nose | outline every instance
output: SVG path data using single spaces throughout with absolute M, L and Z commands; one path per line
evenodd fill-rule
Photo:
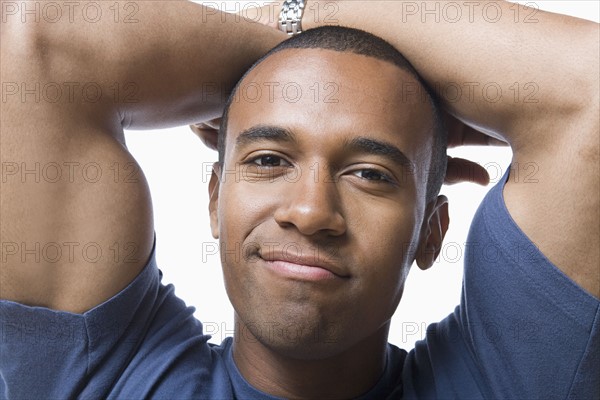
M 304 235 L 311 236 L 319 233 L 331 236 L 340 236 L 346 232 L 346 222 L 342 212 L 337 184 L 331 180 L 316 179 L 310 176 L 303 176 L 301 180 L 290 184 L 289 190 L 274 215 L 276 222 L 283 227 L 293 226 Z

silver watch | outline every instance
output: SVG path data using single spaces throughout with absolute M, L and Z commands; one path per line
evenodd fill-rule
M 302 32 L 302 17 L 304 12 L 305 4 L 305 0 L 285 0 L 283 4 L 279 19 L 279 29 L 290 36 L 298 34 Z

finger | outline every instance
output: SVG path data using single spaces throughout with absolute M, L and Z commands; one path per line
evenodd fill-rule
M 451 148 L 461 146 L 473 145 L 496 146 L 510 146 L 506 142 L 483 133 L 473 128 L 464 124 L 453 132 L 450 130 L 448 140 L 448 147 Z
M 277 15 L 279 17 L 282 6 L 282 1 L 278 1 L 273 4 L 271 4 L 261 7 L 260 18 L 258 22 L 264 25 L 274 29 L 279 30 L 278 24 L 278 20 Z M 274 10 L 271 6 L 275 6 Z
M 217 132 L 220 128 L 222 118 L 216 118 L 211 120 L 205 121 L 202 123 L 205 127 L 205 128 L 217 130 Z
M 485 186 L 490 183 L 490 178 L 486 169 L 474 162 L 465 159 L 448 157 L 447 170 L 444 183 L 448 185 L 464 182 L 470 182 Z
M 191 128 L 196 127 L 200 129 L 208 129 L 219 130 L 221 122 L 221 118 L 218 118 L 210 120 L 201 122 L 190 125 Z
M 190 125 L 190 129 L 199 137 L 206 146 L 214 150 L 218 150 L 218 131 L 211 128 L 207 128 L 205 124 L 201 123 L 200 124 Z
M 487 139 L 487 145 L 491 146 L 510 147 L 510 144 L 503 140 L 497 138 L 491 137 L 493 136 L 486 135 Z
M 465 125 L 463 130 L 462 141 L 462 145 L 483 145 L 490 146 L 488 145 L 505 146 L 509 146 L 509 144 L 502 140 L 493 137 L 487 134 L 481 132 L 469 126 Z
M 482 132 L 466 124 L 456 117 L 445 111 L 443 116 L 448 135 L 448 147 L 450 148 L 459 146 L 474 145 L 497 146 L 508 146 L 509 144 L 498 138 Z
M 280 13 L 282 7 L 280 1 L 265 6 L 259 7 L 244 7 L 243 11 L 236 13 L 247 21 L 259 23 L 268 27 L 278 30 L 278 19 L 277 17 Z

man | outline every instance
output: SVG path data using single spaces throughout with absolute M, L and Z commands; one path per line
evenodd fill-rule
M 388 323 L 401 297 L 405 278 L 415 257 L 422 268 L 431 266 L 448 224 L 446 198 L 437 196 L 446 171 L 445 138 L 439 110 L 431 97 L 403 98 L 405 86 L 421 86 L 415 71 L 391 46 L 362 32 L 330 27 L 305 33 L 275 48 L 245 76 L 235 91 L 225 114 L 221 135 L 220 159 L 211 183 L 211 219 L 214 236 L 219 238 L 226 284 L 236 312 L 236 363 L 245 377 L 263 391 L 284 397 L 349 398 L 367 392 L 381 377 L 386 355 Z M 278 82 L 282 87 L 296 85 L 299 98 L 278 94 L 253 101 L 235 97 L 248 85 L 264 87 L 269 82 Z M 314 99 L 309 87 L 336 85 L 335 99 Z M 403 357 L 390 352 L 388 364 L 399 365 Z M 282 369 L 282 360 L 291 370 Z
M 321 103 L 301 97 L 293 104 L 287 96 L 261 97 L 258 103 L 232 100 L 222 136 L 222 157 L 211 183 L 211 216 L 213 235 L 220 237 L 227 287 L 240 324 L 236 342 L 209 349 L 198 325 L 169 289 L 160 288 L 153 258 L 151 212 L 144 181 L 99 180 L 36 182 L 25 179 L 3 182 L 2 241 L 13 243 L 96 243 L 100 249 L 115 249 L 108 258 L 81 260 L 57 266 L 25 255 L 2 265 L 2 315 L 2 380 L 7 397 L 96 397 L 257 398 L 268 394 L 289 397 L 336 398 L 366 396 L 511 397 L 593 397 L 598 336 L 597 175 L 589 170 L 590 163 L 597 168 L 597 91 L 588 87 L 597 83 L 597 59 L 585 50 L 597 44 L 596 27 L 572 20 L 571 34 L 582 46 L 569 51 L 581 61 L 571 73 L 576 94 L 565 90 L 566 82 L 536 68 L 547 89 L 537 106 L 523 107 L 508 102 L 462 101 L 445 105 L 462 119 L 511 143 L 517 162 L 532 160 L 540 165 L 540 183 L 531 188 L 509 180 L 503 189 L 509 213 L 540 248 L 540 253 L 510 219 L 502 201 L 502 184 L 491 193 L 473 229 L 479 243 L 495 243 L 502 251 L 502 259 L 490 261 L 476 246 L 467 265 L 464 299 L 456 314 L 444 321 L 409 355 L 386 345 L 386 326 L 401 296 L 404 279 L 414 257 L 423 269 L 432 264 L 448 223 L 445 200 L 428 192 L 430 160 L 437 114 L 427 96 L 402 97 L 402 86 L 419 84 L 414 75 L 394 63 L 343 50 L 290 48 L 275 52 L 253 69 L 240 84 L 295 83 L 301 87 L 338 82 L 339 102 Z M 34 63 L 11 62 L 2 72 L 13 79 L 99 82 L 100 88 L 135 75 L 141 101 L 137 103 L 68 101 L 27 104 L 14 99 L 3 104 L 2 157 L 25 164 L 78 162 L 117 166 L 133 161 L 122 147 L 121 127 L 187 122 L 213 117 L 219 101 L 192 94 L 212 79 L 230 88 L 247 61 L 266 51 L 249 33 L 277 42 L 280 37 L 250 24 L 196 24 L 198 7 L 166 3 L 149 11 L 133 31 L 109 32 L 105 25 L 85 26 L 98 36 L 75 34 L 76 26 L 3 25 L 4 54 L 33 56 Z M 382 35 L 403 52 L 429 82 L 493 76 L 513 81 L 541 61 L 523 61 L 499 75 L 484 65 L 450 56 L 455 49 L 439 38 L 424 56 L 413 35 L 426 35 L 425 28 L 400 36 L 388 19 L 399 12 L 394 3 L 382 2 L 358 9 L 340 4 L 340 20 Z M 513 326 L 532 321 L 539 331 L 525 341 L 520 330 L 488 341 L 478 325 L 490 318 Z M 521 34 L 512 27 L 479 24 L 464 30 L 437 25 L 435 35 L 459 44 L 461 36 L 505 27 L 507 42 Z M 568 34 L 557 29 L 561 17 L 542 15 L 542 26 L 525 32 L 532 41 Z M 572 66 L 550 48 L 542 49 L 543 61 L 557 70 Z M 113 244 L 134 243 L 139 257 L 126 264 Z M 98 54 L 108 52 L 130 62 L 96 68 Z M 488 53 L 476 46 L 474 54 L 500 59 L 512 46 L 497 45 Z M 550 187 L 555 196 L 573 200 L 569 205 L 544 208 Z M 158 54 L 171 51 L 199 68 L 201 74 Z M 308 326 L 291 344 L 280 326 Z M 158 25 L 168 33 L 141 43 L 136 38 Z M 576 228 L 566 238 L 552 231 L 554 222 Z M 10 37 L 24 32 L 31 39 L 17 47 Z M 51 328 L 61 324 L 69 334 L 57 340 Z M 579 136 L 565 139 L 564 131 L 576 123 Z M 184 37 L 201 37 L 198 43 L 182 45 Z M 181 28 L 170 29 L 169 21 L 176 16 Z M 555 170 L 568 159 L 572 169 Z M 32 137 L 19 144 L 24 129 Z M 51 364 L 40 368 L 39 354 Z M 46 201 L 36 205 L 33 194 Z

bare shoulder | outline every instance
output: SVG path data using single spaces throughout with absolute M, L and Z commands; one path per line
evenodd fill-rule
M 0 155 L 2 170 L 0 185 L 0 211 L 1 227 L 0 298 L 35 305 L 75 312 L 83 312 L 111 297 L 127 285 L 147 263 L 153 241 L 152 209 L 147 182 L 141 170 L 124 145 L 118 108 L 107 81 L 95 78 L 93 70 L 86 70 L 85 56 L 81 62 L 71 51 L 74 40 L 66 40 L 71 31 L 54 32 L 35 29 L 33 24 L 6 24 L 2 23 L 2 96 L 0 119 Z

